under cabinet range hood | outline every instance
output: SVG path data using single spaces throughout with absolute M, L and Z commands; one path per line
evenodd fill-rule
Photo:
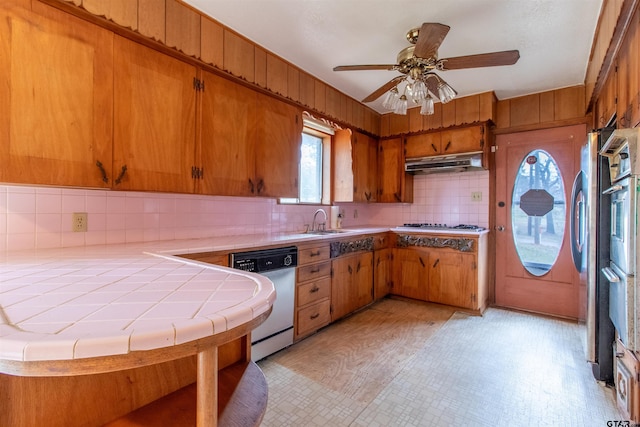
M 440 156 L 433 156 L 417 158 L 408 158 L 405 162 L 405 171 L 409 173 L 418 174 L 425 174 L 443 172 L 458 172 L 483 170 L 482 163 L 482 151 L 477 152 Z

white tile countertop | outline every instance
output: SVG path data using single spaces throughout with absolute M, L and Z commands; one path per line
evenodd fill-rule
M 173 346 L 220 333 L 255 319 L 269 310 L 276 297 L 273 283 L 260 275 L 181 258 L 173 255 L 213 251 L 225 251 L 280 244 L 284 245 L 390 231 L 401 232 L 419 232 L 413 228 L 373 227 L 346 229 L 339 233 L 322 235 L 306 234 L 253 235 L 112 245 L 107 245 L 0 253 L 0 373 L 3 360 L 21 362 L 67 360 L 120 355 L 140 350 L 149 350 Z M 461 234 L 480 234 L 467 231 Z
M 213 238 L 10 252 L 0 253 L 0 367 L 2 360 L 21 362 L 67 360 L 126 354 L 133 351 L 154 349 L 172 346 L 223 332 L 250 321 L 268 311 L 276 298 L 273 282 L 260 275 L 185 259 L 173 255 L 211 251 L 241 249 L 275 244 L 327 239 L 355 234 L 388 231 L 388 228 L 366 228 L 328 235 L 296 234 L 249 236 L 230 236 Z

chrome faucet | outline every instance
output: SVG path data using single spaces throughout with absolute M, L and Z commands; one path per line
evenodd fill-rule
M 314 214 L 312 224 L 311 231 L 321 231 L 320 226 L 322 226 L 322 230 L 326 229 L 327 216 L 326 212 L 322 209 L 318 209 Z M 318 213 L 322 213 L 324 217 L 324 221 L 323 223 L 319 223 L 317 224 L 318 228 L 316 230 L 316 220 Z

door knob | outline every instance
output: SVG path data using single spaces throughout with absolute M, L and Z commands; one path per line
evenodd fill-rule
M 505 227 L 503 226 L 497 226 L 496 229 L 501 232 L 503 232 L 505 229 Z

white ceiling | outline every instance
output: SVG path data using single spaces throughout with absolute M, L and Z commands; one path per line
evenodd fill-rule
M 336 65 L 394 64 L 399 51 L 410 44 L 404 38 L 407 31 L 426 22 L 442 23 L 452 27 L 438 50 L 441 58 L 515 49 L 520 50 L 520 58 L 516 65 L 437 72 L 462 96 L 494 90 L 499 100 L 584 83 L 585 73 L 602 0 L 183 0 L 191 5 L 267 49 L 359 101 L 400 73 L 393 71 L 331 71 Z M 380 100 L 367 104 L 377 111 L 384 112 Z

